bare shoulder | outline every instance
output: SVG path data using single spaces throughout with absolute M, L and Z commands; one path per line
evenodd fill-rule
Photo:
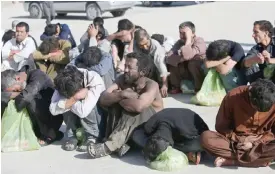
M 150 89 L 154 89 L 154 90 L 159 88 L 159 87 L 158 83 L 151 79 L 147 78 L 146 79 L 146 84 L 145 88 Z

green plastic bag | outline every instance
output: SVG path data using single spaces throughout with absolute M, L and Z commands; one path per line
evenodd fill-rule
M 11 100 L 5 110 L 2 118 L 1 127 L 1 151 L 4 152 L 12 152 L 25 151 L 36 150 L 40 148 L 40 146 L 34 133 L 32 128 L 32 124 L 28 113 L 26 109 L 23 110 L 19 112 L 18 113 L 16 109 L 14 100 Z
M 268 64 L 270 65 L 266 65 L 268 66 L 264 68 L 264 76 L 266 79 L 270 79 L 274 76 L 275 72 L 275 65 L 273 64 Z
M 196 95 L 191 98 L 191 103 L 200 105 L 205 106 L 219 106 L 221 103 L 226 94 L 226 91 L 219 76 L 218 71 L 217 73 L 215 69 L 210 69 L 207 74 L 202 85 L 201 89 Z
M 77 140 L 81 143 L 79 144 L 83 144 L 85 142 L 86 138 L 85 131 L 84 133 L 84 128 L 78 128 L 76 131 L 76 136 Z
M 195 89 L 194 91 L 195 88 L 193 82 L 189 80 L 182 80 L 181 83 L 181 89 L 184 94 L 191 94 L 195 93 Z
M 155 161 L 150 162 L 150 164 L 149 164 L 151 168 L 156 170 L 169 172 L 170 171 L 175 171 L 183 168 L 183 167 L 188 165 L 188 159 L 186 155 L 182 152 L 172 148 L 170 145 L 168 148 L 157 157 Z

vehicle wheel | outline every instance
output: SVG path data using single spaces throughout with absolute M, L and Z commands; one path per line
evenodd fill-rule
M 153 2 L 151 1 L 142 1 L 143 6 L 150 7 L 152 7 L 153 6 Z
M 62 17 L 68 16 L 67 15 L 67 13 L 57 13 L 57 16 Z
M 112 11 L 111 14 L 115 17 L 123 16 L 126 12 L 126 10 L 122 11 Z
M 169 6 L 173 3 L 171 2 L 162 2 L 162 5 L 165 6 Z
M 29 8 L 30 17 L 33 18 L 37 18 L 38 19 L 42 18 L 43 14 L 43 12 L 40 6 L 38 6 L 40 5 L 36 3 L 32 3 Z
M 96 4 L 92 3 L 90 4 L 88 4 L 86 8 L 86 12 L 87 18 L 88 20 L 92 20 L 97 17 L 100 17 L 101 15 L 101 11 L 100 9 Z
M 206 1 L 193 1 L 197 4 L 202 4 L 206 3 Z

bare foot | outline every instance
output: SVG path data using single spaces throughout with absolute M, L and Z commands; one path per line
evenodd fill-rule
M 188 160 L 192 162 L 197 165 L 200 163 L 201 157 L 201 152 L 189 152 L 188 155 Z
M 233 166 L 234 164 L 234 160 L 226 159 L 221 157 L 217 157 L 214 162 L 214 164 L 216 167 L 227 166 Z
M 46 142 L 44 140 L 38 139 L 38 143 L 42 146 L 46 144 Z

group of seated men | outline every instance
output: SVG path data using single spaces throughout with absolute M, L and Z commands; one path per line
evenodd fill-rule
M 15 100 L 15 105 L 18 112 L 26 108 L 33 124 L 33 129 L 41 146 L 46 146 L 65 137 L 63 149 L 69 151 L 77 150 L 81 152 L 87 152 L 93 158 L 99 158 L 110 154 L 125 155 L 132 146 L 132 142 L 143 149 L 145 159 L 152 161 L 168 147 L 172 146 L 187 154 L 189 161 L 199 165 L 203 153 L 207 152 L 215 157 L 214 166 L 235 165 L 253 167 L 259 167 L 268 166 L 275 158 L 275 70 L 269 79 L 265 78 L 264 71 L 266 67 L 275 63 L 275 45 L 272 41 L 273 27 L 269 21 L 255 21 L 253 29 L 253 36 L 257 44 L 250 50 L 246 56 L 243 49 L 239 43 L 228 40 L 216 40 L 207 47 L 203 38 L 196 36 L 194 23 L 188 21 L 179 25 L 180 38 L 175 44 L 171 38 L 158 34 L 150 36 L 146 30 L 126 19 L 120 20 L 118 24 L 118 31 L 110 35 L 104 27 L 104 22 L 102 18 L 96 18 L 83 35 L 78 46 L 67 24 L 48 24 L 41 36 L 42 43 L 37 48 L 35 39 L 29 35 L 29 25 L 24 22 L 17 22 L 15 29 L 7 31 L 2 39 L 3 45 L 1 57 L 2 61 L 1 70 L 1 100 L 2 114 L 10 100 Z M 168 91 L 173 94 L 180 93 L 180 80 L 185 79 L 191 80 L 194 84 L 196 93 L 200 90 L 205 76 L 205 70 L 214 67 L 219 74 L 227 93 L 221 105 L 216 118 L 216 132 L 209 130 L 208 126 L 198 114 L 188 109 L 180 108 L 174 108 L 164 109 L 163 97 L 167 97 Z M 83 130 L 85 141 L 80 141 L 76 134 Z M 65 135 L 59 129 L 64 120 L 66 127 Z

